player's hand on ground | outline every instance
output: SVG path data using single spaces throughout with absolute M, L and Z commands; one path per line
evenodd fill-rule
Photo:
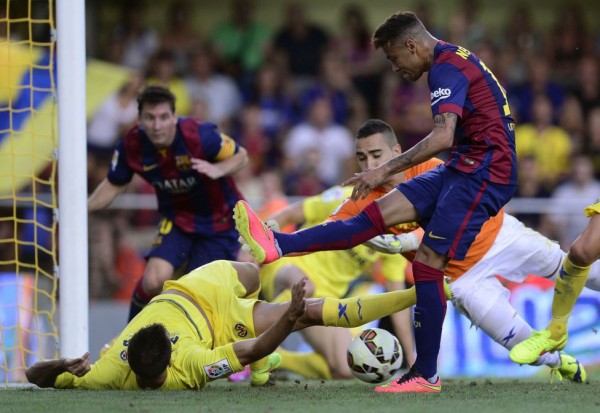
M 197 172 L 205 175 L 212 179 L 216 179 L 221 178 L 224 174 L 220 167 L 216 164 L 214 164 L 204 160 L 196 158 L 192 158 L 191 161 L 192 165 L 192 169 L 193 169 Z
M 369 193 L 383 182 L 385 178 L 383 170 L 380 168 L 374 168 L 376 169 L 366 171 L 361 173 L 357 173 L 350 179 L 343 183 L 343 186 L 353 185 L 354 187 L 351 197 L 354 200 L 366 198 Z
M 68 372 L 78 377 L 82 377 L 83 376 L 90 371 L 90 358 L 89 360 L 90 353 L 86 352 L 82 357 L 78 358 L 62 358 L 62 367 Z
M 308 278 L 304 277 L 294 285 L 291 293 L 292 297 L 288 311 L 292 319 L 296 320 L 304 314 L 305 310 L 305 298 L 304 300 L 306 282 Z

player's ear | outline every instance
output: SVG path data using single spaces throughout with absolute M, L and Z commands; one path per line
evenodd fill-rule
M 415 40 L 411 38 L 407 38 L 405 41 L 405 46 L 413 55 L 416 51 L 416 44 Z

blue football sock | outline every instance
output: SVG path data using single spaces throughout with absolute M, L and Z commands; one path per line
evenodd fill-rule
M 130 305 L 130 309 L 128 318 L 128 322 L 132 320 L 135 316 L 141 312 L 142 310 L 150 301 L 155 295 L 149 294 L 144 291 L 142 283 L 143 281 L 143 276 L 138 282 L 133 292 Z
M 414 367 L 422 375 L 427 378 L 431 378 L 437 374 L 437 364 L 443 323 L 446 311 L 446 299 L 443 288 L 443 272 L 432 268 L 414 260 L 413 265 L 417 303 L 414 310 L 415 341 L 417 356 Z
M 387 231 L 384 221 L 378 206 L 375 202 L 371 202 L 361 213 L 354 217 L 346 220 L 340 220 L 328 222 L 302 230 L 292 234 L 279 233 L 275 233 L 275 237 L 283 255 L 296 252 L 313 252 L 327 250 L 342 250 L 351 248 Z

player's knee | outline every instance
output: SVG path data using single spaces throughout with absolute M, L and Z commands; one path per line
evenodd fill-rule
M 573 264 L 578 266 L 585 267 L 591 265 L 596 258 L 596 253 L 592 247 L 585 242 L 580 238 L 574 242 L 569 251 L 569 258 Z
M 159 294 L 162 289 L 162 288 L 164 281 L 161 281 L 155 278 L 145 277 L 144 276 L 143 284 L 143 288 L 146 293 L 151 294 Z
M 156 271 L 148 271 L 144 273 L 142 284 L 145 292 L 150 293 L 157 294 L 161 292 L 164 282 L 171 279 L 172 274 L 163 273 Z
M 242 263 L 245 267 L 243 272 L 244 276 L 243 282 L 240 276 L 240 280 L 246 289 L 247 294 L 251 294 L 257 291 L 260 287 L 260 278 L 259 273 L 258 266 L 253 263 L 249 262 Z M 239 276 L 242 273 L 238 272 Z
M 315 287 L 314 283 L 309 280 L 308 280 L 305 285 L 304 289 L 305 293 L 305 297 L 311 297 L 314 295 L 315 291 Z

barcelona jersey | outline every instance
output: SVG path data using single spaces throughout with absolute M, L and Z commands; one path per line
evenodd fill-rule
M 517 175 L 514 126 L 505 92 L 494 75 L 478 57 L 462 47 L 439 41 L 434 50 L 434 62 L 429 72 L 428 79 L 431 95 L 432 116 L 443 113 L 454 113 L 459 117 L 451 155 L 445 165 L 465 173 L 482 172 L 485 179 L 498 184 L 517 185 Z
M 489 218 L 483 225 L 479 233 L 466 254 L 464 260 L 450 259 L 444 273 L 454 281 L 480 261 L 492 246 L 502 226 L 504 218 L 504 210 L 501 210 L 498 214 Z M 369 204 L 387 194 L 380 186 L 368 194 L 367 198 L 355 200 L 347 199 L 330 217 L 331 220 L 341 220 L 348 219 L 357 215 Z M 405 179 L 408 181 L 427 172 L 441 165 L 442 161 L 436 158 L 433 158 L 429 160 L 405 170 Z M 395 234 L 400 234 L 414 231 L 419 228 L 417 222 L 405 223 L 389 228 L 389 232 Z M 410 251 L 402 254 L 412 262 L 416 256 L 416 251 Z
M 232 178 L 224 177 L 214 180 L 192 169 L 191 159 L 196 158 L 215 163 L 233 156 L 240 148 L 230 137 L 220 133 L 213 123 L 199 123 L 190 118 L 179 118 L 176 135 L 173 142 L 168 148 L 160 149 L 155 147 L 142 129 L 138 126 L 133 127 L 117 144 L 107 179 L 115 185 L 124 185 L 131 181 L 134 173 L 138 174 L 155 188 L 158 200 L 158 209 L 161 215 L 168 218 L 183 232 L 205 236 L 230 230 L 234 227 L 231 211 L 236 202 L 242 198 Z

